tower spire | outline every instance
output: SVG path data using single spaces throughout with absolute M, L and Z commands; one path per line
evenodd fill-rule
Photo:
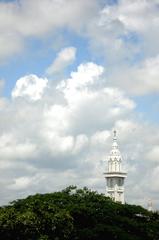
M 110 152 L 110 154 L 108 158 L 108 169 L 106 173 L 105 172 L 106 183 L 107 181 L 106 192 L 107 196 L 109 196 L 116 201 L 118 201 L 124 203 L 124 180 L 127 174 L 126 173 L 122 171 L 121 165 L 122 161 L 122 158 L 117 141 L 117 132 L 115 129 L 113 132 L 113 141 L 112 148 Z

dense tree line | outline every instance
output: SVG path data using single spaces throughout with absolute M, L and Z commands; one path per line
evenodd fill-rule
M 108 239 L 125 240 L 159 240 L 159 215 L 148 211 L 140 206 L 116 203 L 103 195 L 91 191 L 86 188 L 82 189 L 78 189 L 75 187 L 69 187 L 62 191 L 46 194 L 37 194 L 33 196 L 30 196 L 25 199 L 17 200 L 11 203 L 10 205 L 0 208 L 0 239 L 3 240 L 52 240 L 50 239 L 59 240 L 104 240 Z

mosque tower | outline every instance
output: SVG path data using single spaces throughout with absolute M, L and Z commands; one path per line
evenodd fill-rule
M 116 202 L 121 202 L 123 205 L 125 201 L 124 198 L 124 181 L 127 175 L 127 173 L 122 171 L 122 166 L 121 168 L 122 161 L 122 157 L 118 146 L 116 134 L 116 131 L 114 130 L 113 142 L 109 157 L 108 158 L 108 168 L 107 172 L 104 173 L 106 180 L 106 195 L 110 197 Z

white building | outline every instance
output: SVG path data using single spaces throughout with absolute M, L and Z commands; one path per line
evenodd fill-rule
M 121 167 L 122 162 L 122 158 L 117 142 L 116 131 L 114 131 L 114 134 L 112 148 L 110 152 L 110 154 L 108 158 L 108 168 L 107 172 L 103 173 L 105 174 L 106 182 L 106 195 L 110 197 L 115 201 L 120 201 L 118 202 L 124 203 L 125 202 L 124 197 L 124 180 L 127 175 L 127 173 L 122 171 L 122 165 Z

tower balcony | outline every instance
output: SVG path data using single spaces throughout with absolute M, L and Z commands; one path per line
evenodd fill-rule
M 127 173 L 125 172 L 104 172 L 105 178 L 113 178 L 111 177 L 115 178 L 114 177 L 122 178 L 126 178 L 127 177 Z
M 124 191 L 124 187 L 120 186 L 118 186 L 116 192 L 119 193 L 123 193 Z M 114 193 L 114 188 L 108 187 L 107 188 L 107 193 L 112 194 L 110 193 Z

